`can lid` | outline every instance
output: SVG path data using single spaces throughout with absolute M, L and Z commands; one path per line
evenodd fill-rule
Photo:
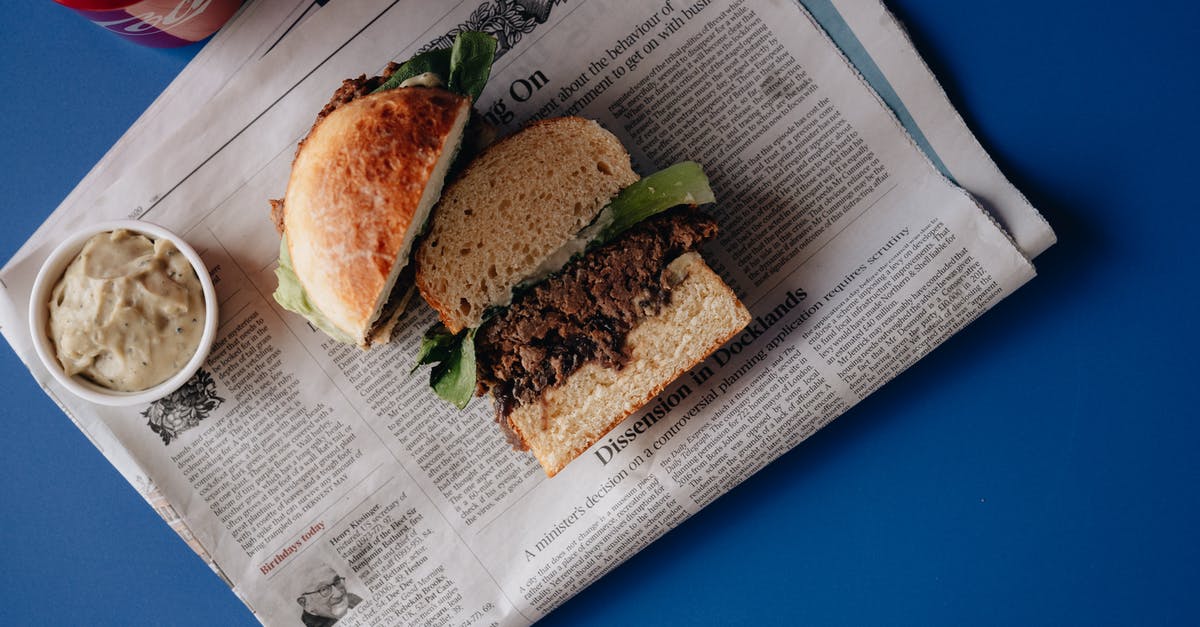
M 137 3 L 137 0 L 53 0 L 61 5 L 78 10 L 91 11 L 101 11 L 121 9 Z

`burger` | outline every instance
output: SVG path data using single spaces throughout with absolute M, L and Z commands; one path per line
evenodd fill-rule
M 485 126 L 473 113 L 472 105 L 486 83 L 497 44 L 494 38 L 482 33 L 459 33 L 451 48 L 427 52 L 401 64 L 390 63 L 381 75 L 346 80 L 319 114 L 308 135 L 299 143 L 284 199 L 272 201 L 272 217 L 281 236 L 275 300 L 283 307 L 301 315 L 332 338 L 364 349 L 388 340 L 413 291 L 410 253 L 441 194 L 444 182 L 457 163 L 467 161 Z

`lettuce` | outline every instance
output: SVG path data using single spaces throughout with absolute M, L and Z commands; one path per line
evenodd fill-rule
M 486 85 L 495 56 L 498 41 L 493 37 L 481 32 L 464 32 L 457 36 L 452 48 L 447 86 L 449 90 L 471 97 L 473 103 L 477 100 Z
M 474 337 L 479 327 L 465 330 L 456 335 L 449 332 L 444 325 L 439 323 L 427 331 L 423 338 L 416 363 L 410 373 L 414 372 L 422 365 L 433 364 L 430 375 L 430 385 L 438 396 L 454 405 L 460 410 L 465 408 L 474 394 L 476 386 L 476 367 L 474 345 Z
M 279 284 L 273 295 L 274 299 L 285 309 L 301 315 L 311 323 L 337 341 L 353 345 L 357 344 L 355 340 L 328 320 L 311 301 L 295 273 L 288 248 L 286 234 L 281 238 L 279 264 L 275 272 Z
M 610 241 L 625 230 L 659 213 L 679 205 L 696 205 L 714 202 L 715 198 L 701 166 L 697 162 L 685 161 L 676 164 L 639 180 L 621 191 L 610 203 L 606 209 L 611 211 L 612 220 L 590 244 L 594 246 Z
M 451 49 L 438 49 L 419 54 L 402 65 L 391 77 L 371 93 L 377 93 L 396 88 L 407 79 L 426 73 L 437 74 L 448 90 L 471 98 L 473 102 L 477 100 L 487 82 L 494 59 L 497 42 L 495 38 L 485 33 L 468 31 L 458 34 Z

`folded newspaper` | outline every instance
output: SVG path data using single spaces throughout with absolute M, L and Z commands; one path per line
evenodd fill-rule
M 895 20 L 876 2 L 841 0 L 472 1 L 454 6 L 386 0 L 329 3 L 270 50 L 238 43 L 237 64 L 199 84 L 212 99 L 180 120 L 169 142 L 133 138 L 53 214 L 0 273 L 0 326 L 35 378 L 101 451 L 209 561 L 264 624 L 295 625 L 328 612 L 347 625 L 403 624 L 518 625 L 531 623 L 834 419 L 1033 277 L 1033 258 L 1055 241 L 1050 227 L 998 171 L 952 108 Z M 643 174 L 686 158 L 704 163 L 718 201 L 708 208 L 723 229 L 705 256 L 749 308 L 754 319 L 743 332 L 663 392 L 551 480 L 530 456 L 511 450 L 482 402 L 461 412 L 440 402 L 408 368 L 434 313 L 423 304 L 412 306 L 390 345 L 364 352 L 333 342 L 272 300 L 278 242 L 266 200 L 282 195 L 296 144 L 342 78 L 374 73 L 425 48 L 445 46 L 463 30 L 485 30 L 498 38 L 497 63 L 477 106 L 505 134 L 535 119 L 574 114 L 598 120 L 625 143 Z M 125 217 L 145 219 L 179 232 L 202 253 L 216 284 L 221 308 L 218 340 L 205 367 L 181 392 L 147 406 L 122 409 L 90 405 L 61 389 L 35 359 L 25 319 L 32 279 L 54 244 L 76 224 Z M 246 32 L 277 39 L 280 24 L 299 21 L 302 3 L 291 3 Z M 297 598 L 329 586 L 342 590 L 339 608 L 297 605 Z M 165 99 L 161 111 L 176 114 L 182 106 Z

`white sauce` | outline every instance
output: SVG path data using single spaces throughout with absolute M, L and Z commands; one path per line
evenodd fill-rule
M 573 256 L 584 251 L 590 239 L 582 237 L 576 237 L 563 245 L 543 260 L 538 267 L 531 272 L 520 284 L 524 286 L 538 283 L 562 269 Z
M 678 285 L 684 281 L 689 275 L 691 266 L 699 259 L 699 254 L 694 251 L 690 251 L 684 253 L 669 263 L 665 269 L 665 272 L 670 285 L 673 287 Z
M 102 386 L 121 391 L 141 391 L 165 381 L 185 366 L 199 345 L 205 322 L 204 291 L 190 262 L 167 240 L 156 241 L 129 231 L 119 230 L 95 235 L 85 245 L 53 289 L 49 309 L 49 335 L 56 348 L 58 359 L 69 376 L 79 374 Z
M 613 221 L 612 209 L 607 204 L 596 217 L 591 224 L 580 231 L 573 239 L 569 240 L 558 249 L 542 260 L 538 267 L 519 283 L 518 287 L 530 286 L 540 282 L 551 275 L 559 271 L 577 254 L 583 253 L 587 247 L 600 233 L 611 225 Z M 512 290 L 510 290 L 509 301 L 504 306 L 511 304 Z
M 444 84 L 437 74 L 432 72 L 427 72 L 409 78 L 401 82 L 397 88 L 420 87 L 435 88 L 442 87 Z

